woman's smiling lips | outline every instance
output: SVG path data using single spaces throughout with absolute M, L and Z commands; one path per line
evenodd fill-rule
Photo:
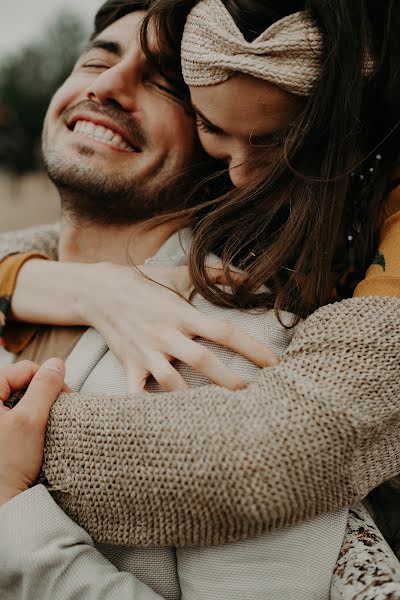
M 75 115 L 67 124 L 68 129 L 76 134 L 84 136 L 95 141 L 106 145 L 114 149 L 133 153 L 140 152 L 140 150 L 127 132 L 112 121 L 102 117 L 95 116 L 83 115 Z

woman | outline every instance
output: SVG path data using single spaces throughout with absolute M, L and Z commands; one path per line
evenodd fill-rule
M 105 541 L 117 543 L 122 539 L 136 545 L 199 544 L 204 511 L 207 507 L 209 537 L 217 544 L 245 537 L 275 526 L 284 526 L 355 501 L 386 479 L 398 474 L 398 412 L 391 399 L 398 393 L 398 299 L 352 300 L 317 311 L 300 327 L 280 367 L 263 371 L 249 389 L 239 396 L 215 387 L 148 400 L 134 397 L 124 404 L 125 410 L 132 412 L 129 452 L 142 456 L 144 472 L 153 472 L 152 424 L 165 412 L 185 409 L 185 435 L 164 431 L 169 443 L 162 449 L 163 479 L 160 488 L 131 474 L 121 485 L 132 500 L 132 488 L 139 494 L 131 505 L 140 526 L 127 532 L 115 531 Z M 195 288 L 211 301 L 228 306 L 274 306 L 304 317 L 330 300 L 332 288 L 349 295 L 349 272 L 363 271 L 372 261 L 375 237 L 398 156 L 397 111 L 391 100 L 397 85 L 394 51 L 397 47 L 395 4 L 371 10 L 361 1 L 353 8 L 339 0 L 328 8 L 315 1 L 307 4 L 319 25 L 324 39 L 323 67 L 312 91 L 292 103 L 285 93 L 279 98 L 287 101 L 287 119 L 279 136 L 265 140 L 266 131 L 248 146 L 242 142 L 253 130 L 228 135 L 229 145 L 222 147 L 220 141 L 227 132 L 209 121 L 210 99 L 197 97 L 197 104 L 206 101 L 202 111 L 197 110 L 201 137 L 210 152 L 230 162 L 232 180 L 242 186 L 214 204 L 207 216 L 187 215 L 195 234 L 190 263 Z M 206 412 L 193 418 L 205 398 L 214 407 L 223 407 L 220 426 L 231 445 L 226 453 L 212 457 L 213 465 L 202 475 L 183 468 L 182 458 L 190 454 L 190 430 L 195 437 L 208 430 Z M 96 451 L 95 432 L 89 418 L 83 453 L 72 443 L 67 465 L 75 485 L 59 498 L 61 505 L 71 510 L 86 498 L 101 516 L 110 510 L 106 488 L 90 496 L 77 477 L 86 453 Z M 304 8 L 304 3 L 244 3 L 237 1 L 222 5 L 241 27 L 261 32 L 277 21 Z M 207 251 L 218 251 L 226 266 L 231 262 L 245 269 L 248 276 L 233 295 L 212 285 L 203 266 Z M 247 439 L 245 462 L 234 441 L 248 415 L 237 409 L 237 398 L 250 414 L 258 411 L 260 425 L 269 441 L 268 448 L 279 447 L 284 434 L 286 453 L 282 460 L 266 451 L 267 446 Z M 195 2 L 154 4 L 154 12 L 177 28 L 164 39 L 160 30 L 160 42 L 173 41 L 171 52 L 176 52 L 186 17 Z M 12 307 L 21 320 L 38 321 L 32 310 L 28 264 L 21 272 Z M 178 474 L 180 483 L 179 500 L 167 508 L 174 515 L 172 529 L 161 532 L 147 510 L 148 502 L 162 515 L 165 493 L 174 498 L 174 483 Z M 80 420 L 79 402 L 60 399 L 53 412 L 53 420 L 76 412 Z M 55 437 L 44 471 L 53 485 L 64 487 L 54 468 L 57 450 Z M 103 332 L 111 347 L 117 348 L 120 335 L 110 334 L 99 315 L 108 310 L 102 305 L 91 323 Z M 63 313 L 46 289 L 46 301 L 58 309 L 55 322 L 88 324 Z M 236 477 L 220 486 L 219 467 L 227 458 Z M 258 178 L 243 176 L 243 163 L 252 160 Z M 2 254 L 33 248 L 30 243 L 7 247 L 7 239 Z M 234 161 L 230 143 L 248 154 Z M 335 116 L 327 123 L 326 112 L 335 97 Z M 245 8 L 254 16 L 249 24 L 239 22 Z M 213 507 L 232 517 L 221 525 Z M 196 335 L 195 317 L 191 311 L 191 335 Z M 244 77 L 226 84 L 249 83 Z M 113 2 L 108 10 L 119 10 L 120 3 Z M 268 293 L 256 293 L 267 282 Z M 96 468 L 109 470 L 105 460 Z M 34 265 L 44 273 L 49 265 Z M 79 522 L 87 528 L 83 510 Z M 285 434 L 288 421 L 291 425 L 291 436 Z M 302 466 L 304 452 L 307 456 L 307 469 Z M 309 415 L 304 439 L 304 417 Z M 345 352 L 351 352 L 351 370 Z M 347 57 L 349 46 L 358 49 Z M 109 422 L 116 422 L 110 408 Z M 242 218 L 235 219 L 239 205 Z M 218 244 L 221 239 L 227 240 L 222 249 Z M 365 44 L 372 38 L 372 50 Z M 181 81 L 174 82 L 184 92 Z M 116 272 L 112 286 L 118 285 Z M 139 496 L 146 498 L 145 507 Z

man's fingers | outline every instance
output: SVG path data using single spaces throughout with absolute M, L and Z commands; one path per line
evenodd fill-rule
M 36 363 L 25 360 L 16 363 L 8 365 L 2 369 L 2 376 L 0 380 L 0 401 L 5 402 L 9 400 L 11 393 L 27 388 L 34 375 L 36 374 L 40 367 Z
M 45 425 L 47 422 L 51 407 L 64 387 L 65 367 L 64 363 L 61 359 L 55 358 L 51 358 L 42 365 L 33 378 L 25 394 L 17 406 L 14 410 L 19 413 L 24 413 L 34 420 Z
M 280 363 L 278 357 L 269 349 L 265 345 L 249 335 L 243 332 L 236 326 L 232 323 L 211 318 L 205 315 L 204 316 L 196 315 L 196 335 L 225 347 L 243 356 L 261 368 L 275 366 Z

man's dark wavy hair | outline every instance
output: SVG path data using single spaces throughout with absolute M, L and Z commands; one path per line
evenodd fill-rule
M 128 1 L 120 0 L 107 0 L 99 9 L 95 17 L 94 30 L 91 37 L 94 38 L 119 19 L 135 11 L 149 11 L 151 4 L 151 0 L 132 0 Z

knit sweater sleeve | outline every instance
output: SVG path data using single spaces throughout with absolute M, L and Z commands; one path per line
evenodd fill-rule
M 52 259 L 57 259 L 57 250 L 59 231 L 59 224 L 50 224 L 26 229 L 22 230 L 3 233 L 0 234 L 0 261 L 11 254 L 22 253 L 26 253 L 34 251 L 47 256 Z
M 261 371 L 256 380 L 243 391 L 233 392 L 214 386 L 196 388 L 185 392 L 108 398 L 94 395 L 62 395 L 53 407 L 47 433 L 44 473 L 60 506 L 98 542 L 144 546 L 220 544 L 252 536 L 273 528 L 281 528 L 322 513 L 356 502 L 376 486 L 400 472 L 400 299 L 378 297 L 353 299 L 319 309 L 299 327 L 279 366 Z

